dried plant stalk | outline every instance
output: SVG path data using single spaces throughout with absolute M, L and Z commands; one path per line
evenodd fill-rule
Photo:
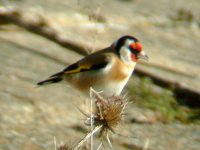
M 93 136 L 94 133 L 98 131 L 98 130 L 102 128 L 102 126 L 97 126 L 83 138 L 74 148 L 74 150 L 78 150 L 83 144 L 85 142 L 92 136 Z

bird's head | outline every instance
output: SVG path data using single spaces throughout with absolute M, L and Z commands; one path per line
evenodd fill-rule
M 148 60 L 148 57 L 142 49 L 142 45 L 137 38 L 136 38 L 132 36 L 124 36 L 118 39 L 118 40 L 114 42 L 114 47 L 118 55 L 123 62 L 128 63 L 136 63 L 138 59 L 143 59 Z

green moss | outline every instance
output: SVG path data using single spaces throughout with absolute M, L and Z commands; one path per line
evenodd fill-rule
M 199 121 L 199 118 L 197 117 L 199 112 L 194 114 L 195 111 L 191 110 L 190 108 L 184 107 L 179 105 L 173 95 L 172 91 L 156 86 L 149 78 L 141 78 L 141 79 L 135 76 L 133 80 L 131 80 L 129 84 L 128 89 L 130 91 L 131 99 L 135 101 L 140 106 L 144 108 L 147 108 L 157 112 L 157 113 L 161 115 L 159 119 L 163 122 L 167 123 L 175 121 L 179 121 L 183 123 L 188 123 L 192 121 Z

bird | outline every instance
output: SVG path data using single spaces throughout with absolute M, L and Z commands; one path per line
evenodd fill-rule
M 71 85 L 83 93 L 89 94 L 91 88 L 98 92 L 102 92 L 101 95 L 106 97 L 113 96 L 119 96 L 127 83 L 133 72 L 135 68 L 137 61 L 140 59 L 148 60 L 148 57 L 142 49 L 142 45 L 140 41 L 136 37 L 128 35 L 126 35 L 119 38 L 115 41 L 109 46 L 101 50 L 95 52 L 86 56 L 78 61 L 68 66 L 61 71 L 52 75 L 46 79 L 37 83 L 38 86 L 54 83 L 58 83 L 62 81 L 67 81 Z

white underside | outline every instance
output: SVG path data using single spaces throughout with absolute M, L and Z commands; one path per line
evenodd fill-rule
M 120 83 L 122 84 L 116 83 L 109 83 L 105 85 L 92 87 L 95 91 L 100 92 L 101 92 L 101 95 L 107 97 L 114 95 L 120 95 L 120 94 L 122 91 L 125 85 L 125 83 Z
M 97 86 L 96 84 L 94 87 L 92 87 L 95 91 L 100 92 L 102 92 L 101 95 L 107 97 L 114 95 L 120 95 L 124 87 L 128 81 L 132 73 L 131 71 L 128 77 L 127 75 L 127 78 L 124 80 L 120 82 L 108 82 L 102 83 L 102 84 Z

